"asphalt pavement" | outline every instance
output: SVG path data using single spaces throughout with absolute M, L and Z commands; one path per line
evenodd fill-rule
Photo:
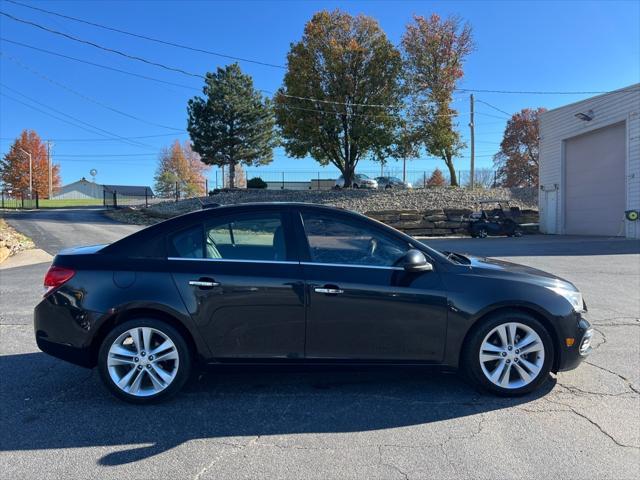
M 605 238 L 535 236 L 518 238 L 424 240 L 437 248 L 494 256 L 548 270 L 572 281 L 583 291 L 596 332 L 594 353 L 577 370 L 558 374 L 541 392 L 518 399 L 502 399 L 477 393 L 456 375 L 421 369 L 237 369 L 198 374 L 177 397 L 165 403 L 143 408 L 125 404 L 112 397 L 101 385 L 97 372 L 70 365 L 39 352 L 33 337 L 31 313 L 40 296 L 45 263 L 0 271 L 0 478 L 131 479 L 335 478 L 392 479 L 434 478 L 635 479 L 640 466 L 640 242 Z M 139 228 L 112 222 L 96 209 L 13 213 L 6 220 L 51 254 L 66 246 L 110 242 Z

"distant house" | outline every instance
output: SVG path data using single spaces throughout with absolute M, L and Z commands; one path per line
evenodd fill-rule
M 83 178 L 75 182 L 62 186 L 52 198 L 56 200 L 69 199 L 97 199 L 102 200 L 105 194 L 112 195 L 114 192 L 122 196 L 136 196 L 145 197 L 143 196 L 153 197 L 154 194 L 150 186 L 111 185 L 105 185 L 94 183 Z

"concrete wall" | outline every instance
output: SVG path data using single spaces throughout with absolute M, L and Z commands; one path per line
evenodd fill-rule
M 539 199 L 540 217 L 540 228 L 543 233 L 565 234 L 565 148 L 567 140 L 617 123 L 624 122 L 626 133 L 625 187 L 626 209 L 640 209 L 640 83 L 632 86 L 552 110 L 542 114 L 540 122 L 540 191 Z M 624 233 L 627 238 L 640 238 L 640 222 L 625 221 Z M 593 111 L 593 120 L 584 121 L 574 117 L 577 112 L 587 113 L 589 109 Z

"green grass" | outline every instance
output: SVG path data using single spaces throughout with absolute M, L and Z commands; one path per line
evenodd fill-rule
M 39 199 L 39 208 L 73 207 L 72 206 L 103 206 L 103 199 L 50 199 Z

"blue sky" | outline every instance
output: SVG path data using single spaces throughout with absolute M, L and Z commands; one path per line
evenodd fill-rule
M 640 1 L 575 2 L 481 2 L 355 1 L 349 2 L 259 1 L 235 2 L 113 1 L 86 2 L 60 1 L 36 2 L 20 0 L 39 7 L 113 27 L 239 57 L 283 65 L 290 43 L 300 39 L 305 22 L 318 10 L 337 8 L 376 17 L 392 42 L 397 45 L 412 14 L 458 15 L 472 24 L 477 49 L 467 60 L 461 88 L 524 91 L 608 91 L 640 82 Z M 97 182 L 151 185 L 159 150 L 176 138 L 186 140 L 186 100 L 199 93 L 201 80 L 124 58 L 0 17 L 0 31 L 2 38 L 183 86 L 173 86 L 87 65 L 3 41 L 0 45 L 0 91 L 6 95 L 0 97 L 0 151 L 3 155 L 23 128 L 35 129 L 44 139 L 53 139 L 54 161 L 60 164 L 64 184 L 86 176 L 92 167 L 98 170 Z M 1 0 L 0 7 L 6 13 L 106 46 L 196 73 L 210 72 L 232 60 L 153 43 L 41 13 Z M 476 163 L 479 168 L 492 166 L 491 155 L 497 151 L 507 116 L 481 102 L 476 104 Z M 476 97 L 510 114 L 527 106 L 552 108 L 592 96 L 476 93 Z M 297 177 L 306 177 L 322 168 L 311 159 L 291 159 L 278 149 L 272 164 L 261 168 L 263 178 L 273 178 L 283 171 L 298 171 Z M 240 62 L 242 69 L 253 76 L 256 87 L 273 92 L 282 84 L 283 69 Z M 460 111 L 459 125 L 465 139 L 468 135 L 469 94 L 457 93 L 455 106 Z M 443 161 L 425 156 L 410 162 L 408 170 L 430 171 L 443 165 Z M 90 132 L 28 107 L 24 103 L 66 119 L 61 112 L 81 121 Z M 122 137 L 143 137 L 138 145 L 119 140 L 96 140 L 106 132 Z M 461 171 L 469 168 L 468 152 L 455 163 Z M 360 171 L 373 172 L 380 168 L 370 162 L 361 162 Z M 131 119 L 90 101 L 86 97 L 142 120 Z

